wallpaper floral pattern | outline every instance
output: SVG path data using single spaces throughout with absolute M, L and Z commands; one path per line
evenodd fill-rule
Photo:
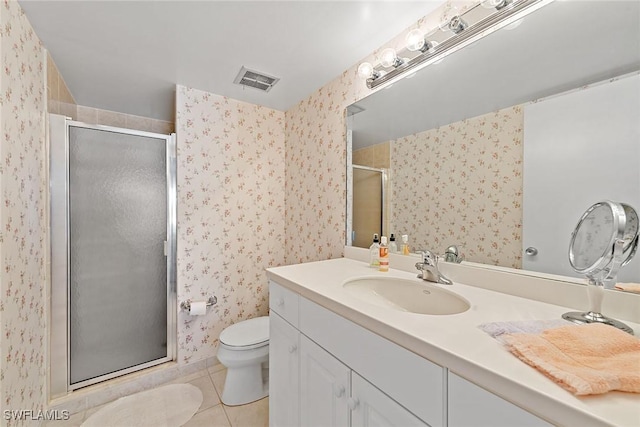
M 234 322 L 266 313 L 268 292 L 264 268 L 287 263 L 295 263 L 342 256 L 345 230 L 346 186 L 345 107 L 371 93 L 357 76 L 355 65 L 285 113 L 243 103 L 182 86 L 177 87 L 178 180 L 179 206 L 178 231 L 178 300 L 201 300 L 216 294 L 219 302 L 204 316 L 192 317 L 182 311 L 178 313 L 178 357 L 180 364 L 215 356 L 218 336 L 223 328 Z M 2 194 L 0 209 L 0 260 L 2 268 L 0 310 L 0 408 L 42 409 L 45 401 L 45 339 L 46 325 L 44 288 L 46 260 L 44 245 L 46 239 L 44 120 L 46 102 L 44 60 L 41 45 L 17 2 L 5 0 L 0 5 L 0 126 L 2 130 L 0 150 L 0 190 Z M 412 28 L 433 26 L 453 10 L 451 1 L 416 23 Z M 384 47 L 401 45 L 403 33 L 363 60 L 373 61 Z M 461 8 L 471 2 L 457 2 Z
M 393 211 L 391 228 L 397 235 L 408 234 L 414 245 L 427 245 L 434 250 L 442 252 L 451 244 L 458 245 L 467 261 L 521 268 L 523 134 L 524 118 L 522 106 L 515 106 L 395 140 L 391 145 L 391 167 L 395 174 L 392 183 L 392 197 Z
M 340 79 L 323 88 L 291 110 L 286 112 L 286 177 L 285 182 L 286 204 L 286 262 L 290 264 L 341 257 L 345 240 L 346 178 L 346 154 L 344 112 L 345 107 L 352 102 L 354 96 L 348 92 L 352 90 L 345 79 Z
M 245 319 L 268 314 L 268 284 L 264 268 L 284 264 L 285 169 L 284 160 L 284 113 L 178 85 L 177 90 L 178 208 L 178 300 L 205 300 L 214 294 L 219 301 L 203 316 L 192 317 L 183 311 L 178 312 L 178 361 L 184 363 L 215 356 L 220 332 L 231 324 Z
M 327 84 L 286 112 L 286 177 L 285 182 L 286 202 L 286 263 L 290 264 L 342 257 L 345 241 L 346 208 L 346 121 L 345 110 L 347 106 L 373 93 L 357 75 L 357 63 Z M 440 22 L 456 13 L 466 10 L 475 1 L 461 0 L 448 0 L 432 12 L 417 21 L 410 29 L 419 28 L 426 30 L 436 27 Z M 405 31 L 361 61 L 379 62 L 379 54 L 386 47 L 404 47 Z M 382 85 L 375 90 L 382 90 L 386 85 Z
M 0 189 L 1 193 L 0 218 L 0 323 L 2 330 L 0 334 L 0 409 L 42 410 L 45 394 L 45 274 L 45 258 L 44 243 L 46 228 L 44 163 L 45 159 L 44 138 L 45 78 L 43 52 L 40 42 L 16 1 L 0 2 L 0 54 L 2 66 L 0 73 L 0 125 L 2 129 L 0 145 Z M 9 425 L 22 424 L 25 420 L 5 420 L 4 413 L 0 422 Z

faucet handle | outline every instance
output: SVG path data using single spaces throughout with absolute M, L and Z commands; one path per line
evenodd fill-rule
M 464 256 L 460 255 L 458 248 L 456 245 L 450 245 L 446 250 L 444 256 L 444 261 L 449 262 L 457 263 L 461 263 L 464 259 Z
M 422 254 L 423 264 L 434 266 L 437 265 L 438 258 L 430 251 L 429 250 L 425 250 Z

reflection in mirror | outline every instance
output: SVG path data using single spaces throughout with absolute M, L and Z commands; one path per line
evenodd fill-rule
M 640 47 L 640 1 L 564 1 L 551 3 L 525 17 L 517 29 L 501 29 L 431 65 L 356 103 L 347 121 L 351 136 L 352 164 L 373 167 L 374 152 L 388 152 L 388 194 L 386 206 L 388 229 L 383 233 L 408 234 L 413 249 L 430 249 L 441 255 L 447 246 L 456 244 L 467 261 L 579 278 L 567 261 L 567 242 L 576 220 L 594 200 L 617 200 L 640 207 Z M 640 282 L 640 262 L 636 259 L 618 276 L 621 281 Z M 348 225 L 360 207 L 349 200 Z
M 385 235 L 387 228 L 385 210 L 386 193 L 387 189 L 386 168 L 377 168 L 353 165 L 353 188 L 352 192 L 353 198 L 353 204 L 359 208 L 353 212 L 353 229 L 358 231 L 357 235 L 353 232 L 352 241 L 354 246 L 363 247 L 370 247 L 372 234 Z

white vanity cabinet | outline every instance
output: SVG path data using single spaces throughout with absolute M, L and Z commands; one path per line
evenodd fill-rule
M 342 426 L 369 427 L 401 426 L 406 427 L 429 427 L 400 405 L 305 336 L 301 334 L 300 363 L 300 425 L 307 427 L 338 427 Z
M 391 426 L 414 427 L 429 427 L 423 422 L 400 405 L 354 372 L 351 375 L 352 385 L 352 396 L 348 403 L 352 409 L 351 416 L 351 427 L 387 427 Z
M 448 376 L 448 427 L 511 427 L 515 426 L 522 427 L 551 427 L 552 425 L 509 402 L 450 372 Z
M 350 386 L 350 369 L 330 354 L 301 334 L 300 361 L 300 425 L 311 427 L 340 427 L 349 425 L 349 409 L 348 405 L 351 393 Z
M 370 351 L 380 343 L 372 343 L 360 336 L 352 336 L 351 326 L 365 333 L 369 332 L 315 304 L 272 282 L 270 286 L 270 427 L 315 426 L 383 426 L 394 425 L 430 427 L 404 407 L 354 371 L 352 365 L 347 365 L 344 359 L 360 359 L 353 364 L 362 366 L 365 372 L 371 369 L 379 370 L 380 383 L 397 383 L 390 388 L 404 389 L 407 396 L 412 395 L 412 389 L 406 378 L 397 375 L 397 367 L 389 353 L 378 348 L 376 353 Z M 343 330 L 337 335 L 350 337 L 349 341 L 328 339 L 317 334 L 318 328 L 325 329 L 330 334 Z M 348 354 L 343 349 L 345 342 L 356 351 Z M 383 339 L 388 348 L 405 350 Z M 442 419 L 442 405 L 439 405 L 435 419 Z M 298 314 L 299 310 L 307 310 L 298 318 L 292 317 L 291 313 Z M 416 401 L 422 406 L 428 406 L 423 398 Z M 320 343 L 313 341 L 307 334 L 316 336 Z M 324 345 L 338 350 L 332 354 Z M 438 380 L 442 380 L 441 368 L 438 368 Z M 443 390 L 440 386 L 436 395 L 441 396 Z M 308 329 L 300 324 L 300 317 Z
M 270 286 L 270 427 L 352 426 L 356 427 L 419 426 L 423 427 L 504 426 L 550 426 L 546 422 L 437 365 L 271 281 Z
M 272 311 L 270 315 L 269 366 L 270 377 L 269 379 L 270 397 L 269 426 L 294 426 L 299 425 L 299 342 L 300 334 L 298 330 Z

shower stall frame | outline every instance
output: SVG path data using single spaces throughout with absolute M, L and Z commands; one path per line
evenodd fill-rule
M 71 120 L 65 116 L 49 114 L 48 138 L 49 144 L 49 193 L 50 215 L 50 281 L 51 285 L 50 294 L 49 388 L 50 398 L 61 397 L 74 390 L 174 360 L 176 356 L 177 312 L 177 265 L 177 175 L 176 142 L 175 134 L 167 135 L 101 125 L 94 125 Z M 68 205 L 69 179 L 69 130 L 70 126 L 166 140 L 166 156 L 167 200 L 167 231 L 165 245 L 165 251 L 167 271 L 167 353 L 164 357 L 80 382 L 71 385 L 70 369 L 69 280 L 70 276 L 69 255 L 69 209 Z

